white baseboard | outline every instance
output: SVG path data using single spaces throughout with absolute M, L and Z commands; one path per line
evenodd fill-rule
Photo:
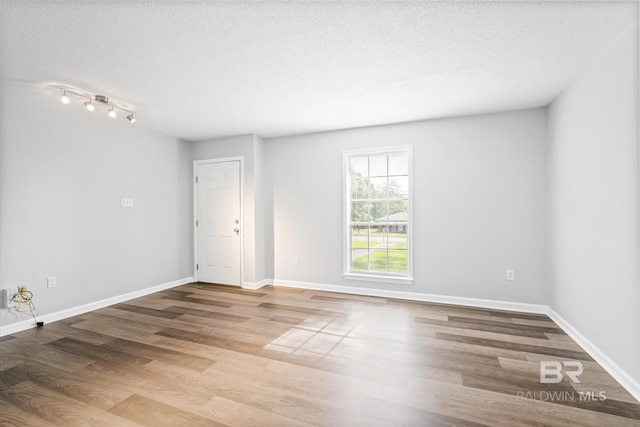
M 637 400 L 640 402 L 640 383 L 634 379 L 595 345 L 563 318 L 548 306 L 547 315 L 559 326 L 578 344 L 605 370 L 623 387 Z
M 40 316 L 38 316 L 38 321 L 42 321 L 46 324 L 71 317 L 119 303 L 182 285 L 194 282 L 194 277 L 188 277 L 148 288 L 109 298 L 79 306 Z M 13 323 L 5 326 L 0 326 L 0 337 L 19 332 L 36 327 L 35 323 L 33 319 Z
M 273 279 L 264 279 L 256 283 L 250 282 L 243 282 L 241 286 L 243 289 L 256 290 L 268 285 L 273 284 Z
M 472 298 L 410 292 L 370 288 L 365 288 L 323 284 L 282 280 L 275 280 L 272 285 L 277 286 L 308 289 L 369 296 L 427 302 L 460 305 L 484 308 L 540 314 L 546 314 L 549 308 L 545 305 L 520 303 L 504 301 Z

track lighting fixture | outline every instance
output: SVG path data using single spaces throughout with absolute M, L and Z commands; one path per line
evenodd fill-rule
M 76 88 L 65 86 L 60 86 L 58 87 L 62 92 L 60 99 L 63 104 L 68 104 L 72 101 L 69 95 L 73 95 L 77 97 L 86 99 L 87 100 L 83 103 L 87 110 L 94 111 L 97 107 L 108 108 L 107 113 L 110 118 L 117 118 L 117 109 L 129 114 L 126 117 L 129 122 L 133 124 L 136 120 L 135 113 L 127 106 L 109 99 L 107 96 L 101 95 L 96 95 L 76 89 Z

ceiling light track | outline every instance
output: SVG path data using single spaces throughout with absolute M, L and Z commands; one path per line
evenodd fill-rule
M 97 106 L 103 106 L 108 109 L 107 114 L 112 118 L 117 118 L 117 109 L 129 115 L 125 116 L 130 123 L 135 123 L 136 119 L 134 111 L 124 107 L 118 103 L 109 100 L 108 96 L 98 95 L 80 91 L 74 88 L 64 86 L 60 86 L 59 88 L 62 93 L 60 97 L 62 104 L 68 104 L 72 101 L 69 95 L 85 99 L 84 105 L 88 111 L 94 111 Z

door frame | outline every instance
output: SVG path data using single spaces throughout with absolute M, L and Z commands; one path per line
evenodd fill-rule
M 240 193 L 240 222 L 239 227 L 241 231 L 240 246 L 240 283 L 236 284 L 241 288 L 244 278 L 243 268 L 244 264 L 244 177 L 244 156 L 236 156 L 232 157 L 216 158 L 212 159 L 196 160 L 193 163 L 193 179 L 192 177 L 193 193 L 194 213 L 192 225 L 193 229 L 193 240 L 194 249 L 193 270 L 195 282 L 199 281 L 199 276 L 197 267 L 198 261 L 198 231 L 196 226 L 196 222 L 198 218 L 198 187 L 196 181 L 198 170 L 198 166 L 205 164 L 222 163 L 235 161 L 239 161 L 240 171 L 239 175 L 240 185 L 239 189 Z

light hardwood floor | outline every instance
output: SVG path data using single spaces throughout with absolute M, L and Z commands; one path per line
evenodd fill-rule
M 555 324 L 547 316 L 322 292 L 269 287 L 254 291 L 199 283 L 186 285 L 9 336 L 0 338 L 0 426 L 223 426 L 594 426 L 640 426 L 640 405 Z M 540 384 L 540 361 L 579 361 L 585 366 L 579 384 L 567 379 L 557 384 Z

